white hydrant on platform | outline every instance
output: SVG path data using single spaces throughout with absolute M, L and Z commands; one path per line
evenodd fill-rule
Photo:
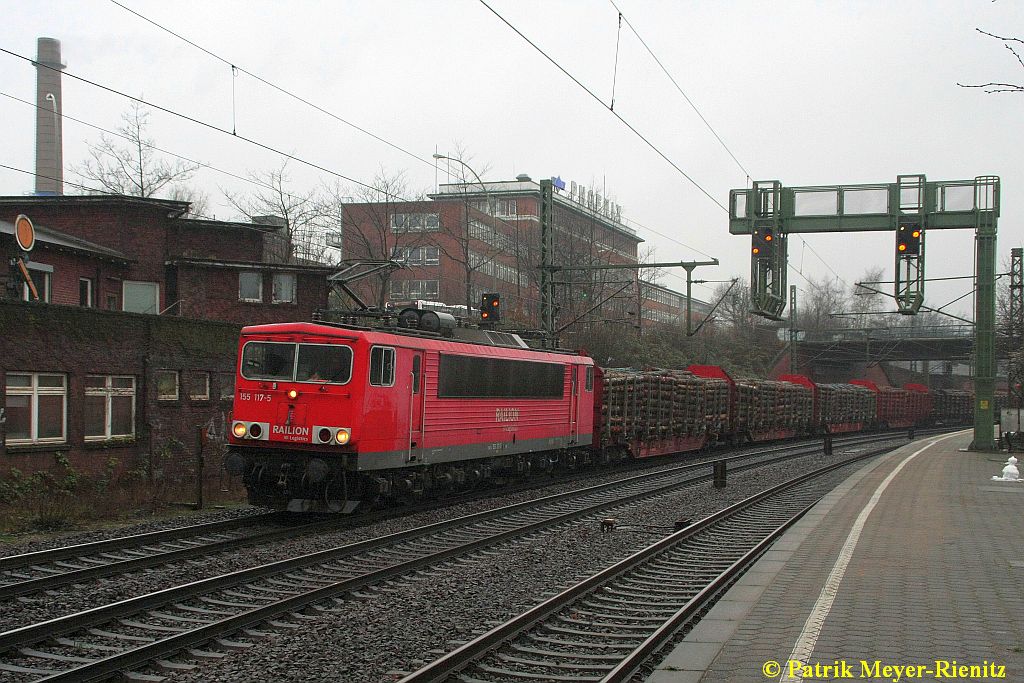
M 1005 466 L 1002 471 L 1002 477 L 993 476 L 993 480 L 1002 481 L 1021 481 L 1019 475 L 1019 471 L 1016 465 L 1018 461 L 1017 458 L 1011 455 L 1008 459 Z

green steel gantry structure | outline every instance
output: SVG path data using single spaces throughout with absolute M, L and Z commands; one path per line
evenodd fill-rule
M 970 180 L 928 182 L 923 174 L 898 175 L 896 183 L 785 187 L 777 180 L 753 182 L 752 187 L 729 191 L 730 234 L 752 235 L 751 290 L 754 313 L 779 321 L 786 305 L 787 235 L 798 233 L 892 231 L 895 236 L 895 298 L 900 314 L 915 315 L 924 301 L 925 235 L 935 229 L 974 229 L 976 237 L 975 403 L 974 450 L 995 450 L 993 422 L 995 363 L 995 285 L 996 239 L 1001 187 L 997 176 L 980 176 Z

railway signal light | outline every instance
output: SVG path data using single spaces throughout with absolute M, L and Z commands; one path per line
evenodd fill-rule
M 907 255 L 920 255 L 921 243 L 923 235 L 923 230 L 919 223 L 915 222 L 900 223 L 897 232 L 896 248 L 898 256 Z
M 481 300 L 481 317 L 482 321 L 492 323 L 500 321 L 500 295 L 497 293 L 483 293 Z
M 770 256 L 773 252 L 775 238 L 772 228 L 763 228 L 759 230 L 755 230 L 752 234 L 752 247 L 751 252 L 753 256 Z

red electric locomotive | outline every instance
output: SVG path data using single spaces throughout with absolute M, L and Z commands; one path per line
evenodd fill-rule
M 432 311 L 414 311 L 399 320 L 417 329 L 375 329 L 319 323 L 289 323 L 245 327 L 241 336 L 227 470 L 242 475 L 252 503 L 298 510 L 350 511 L 362 500 L 410 497 L 431 489 L 446 489 L 588 459 L 593 436 L 594 366 L 589 356 L 531 349 L 515 334 L 455 327 L 454 317 Z

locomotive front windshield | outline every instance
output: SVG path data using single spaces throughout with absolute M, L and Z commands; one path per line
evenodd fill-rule
M 351 379 L 352 351 L 350 347 L 342 345 L 280 343 L 275 342 L 249 342 L 243 346 L 241 372 L 244 378 L 254 380 L 317 382 L 345 384 Z

